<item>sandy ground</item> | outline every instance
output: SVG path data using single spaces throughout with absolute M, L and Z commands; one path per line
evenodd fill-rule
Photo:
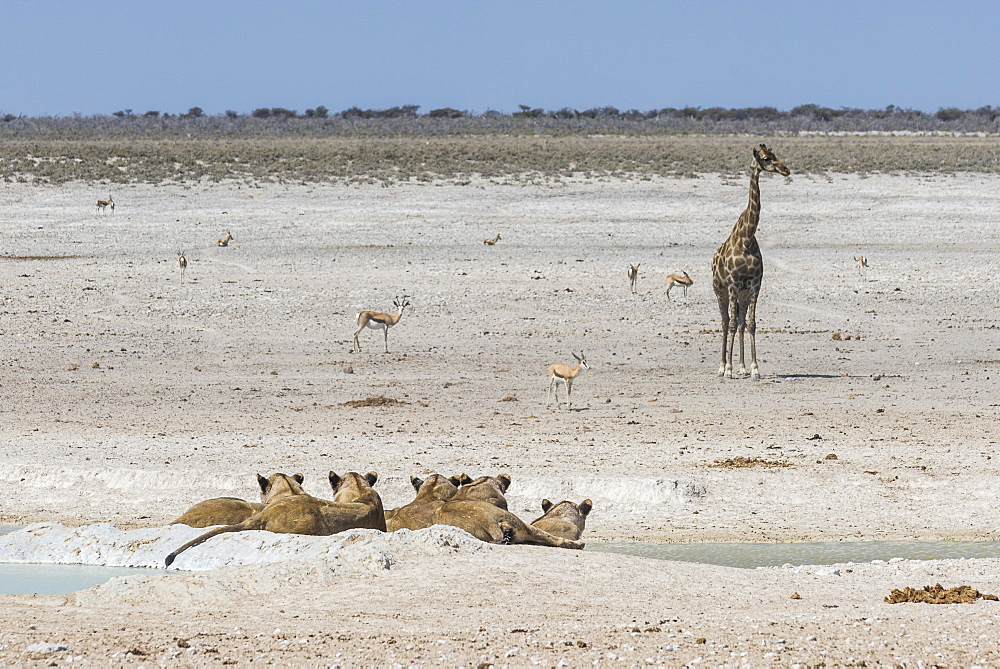
M 708 175 L 698 179 L 519 186 L 490 184 L 371 187 L 268 185 L 129 186 L 115 189 L 116 214 L 96 215 L 92 204 L 107 187 L 6 185 L 0 196 L 5 257 L 0 258 L 0 327 L 6 344 L 0 381 L 2 479 L 12 488 L 0 505 L 0 522 L 115 523 L 124 528 L 163 525 L 198 500 L 221 495 L 255 498 L 255 473 L 303 472 L 307 489 L 322 496 L 327 471 L 377 471 L 386 508 L 409 501 L 411 473 L 511 473 L 510 508 L 530 521 L 543 498 L 595 501 L 584 539 L 680 542 L 996 538 L 998 463 L 994 462 L 1000 345 L 997 323 L 1000 177 L 981 175 L 763 178 L 761 243 L 767 271 L 757 314 L 761 382 L 719 380 L 720 318 L 711 288 L 710 259 L 747 202 L 747 181 Z M 1000 591 L 997 560 L 919 562 L 749 571 L 529 547 L 485 547 L 397 559 L 392 568 L 327 579 L 319 589 L 299 572 L 281 590 L 262 586 L 274 573 L 199 602 L 154 592 L 130 597 L 0 597 L 0 662 L 166 663 L 453 664 L 607 663 L 706 664 L 1000 664 L 999 605 L 885 605 L 891 587 L 968 584 L 985 592 Z M 546 409 L 546 366 L 583 349 L 590 364 L 574 385 L 574 409 Z M 363 353 L 350 353 L 356 312 L 387 309 L 404 292 L 412 303 L 383 351 L 379 333 L 362 332 Z M 663 276 L 683 269 L 696 281 L 685 298 L 678 288 L 663 297 Z M 738 455 L 788 465 L 737 469 L 715 466 Z M 343 402 L 384 395 L 404 404 L 352 409 Z M 49 655 L 25 653 L 37 641 L 65 643 L 70 649 Z M 639 295 L 629 295 L 626 268 L 640 262 Z M 861 282 L 851 256 L 869 257 L 869 281 Z M 183 280 L 173 258 L 182 249 L 190 262 Z M 227 249 L 213 244 L 228 229 L 236 239 Z M 500 231 L 499 245 L 481 244 Z

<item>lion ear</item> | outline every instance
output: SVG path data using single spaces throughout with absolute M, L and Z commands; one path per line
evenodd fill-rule
M 512 480 L 509 474 L 500 474 L 497 478 L 504 493 L 507 491 L 510 485 Z
M 292 479 L 296 481 L 297 483 L 301 485 L 303 483 L 304 479 L 304 475 L 300 473 L 297 473 L 292 475 Z
M 543 499 L 541 503 L 541 508 L 542 506 L 543 513 L 546 513 L 552 508 L 553 504 L 549 499 Z
M 258 483 L 262 492 L 266 492 L 269 485 L 269 481 L 264 477 L 258 473 L 257 478 Z
M 410 481 L 413 488 L 417 491 L 419 491 L 420 487 L 423 485 L 424 481 L 415 476 L 411 476 Z
M 335 491 L 342 480 L 341 477 L 334 472 L 330 470 L 328 477 L 331 486 Z
M 372 472 L 367 473 L 364 477 L 370 486 L 374 486 L 378 480 L 378 476 L 377 472 L 372 471 Z
M 585 499 L 579 506 L 580 511 L 582 515 L 587 516 L 592 509 L 592 501 L 589 499 Z

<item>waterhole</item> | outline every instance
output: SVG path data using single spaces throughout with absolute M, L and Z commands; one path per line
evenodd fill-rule
M 898 558 L 917 560 L 1000 557 L 1000 542 L 988 541 L 874 541 L 870 542 L 811 542 L 778 544 L 760 543 L 728 543 L 672 544 L 629 542 L 587 542 L 586 550 L 621 553 L 657 559 L 702 563 L 743 568 L 752 568 L 769 566 L 848 563 L 859 563 Z
M 103 584 L 115 577 L 139 574 L 154 575 L 168 574 L 167 570 L 162 570 L 84 565 L 44 564 L 18 564 L 0 563 L 0 594 L 66 594 Z
M 112 578 L 137 574 L 154 575 L 165 575 L 171 573 L 165 570 L 138 568 L 56 564 L 22 564 L 0 563 L 0 594 L 67 594 L 106 583 Z M 0 525 L 0 534 L 5 534 L 21 528 L 20 526 Z

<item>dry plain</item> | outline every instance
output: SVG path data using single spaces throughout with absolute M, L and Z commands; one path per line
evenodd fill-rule
M 747 178 L 707 174 L 685 179 L 567 179 L 542 185 L 491 181 L 379 185 L 205 183 L 115 186 L 116 213 L 99 216 L 90 202 L 107 195 L 105 186 L 8 184 L 0 194 L 3 363 L 1 522 L 114 523 L 121 527 L 162 526 L 198 500 L 223 494 L 254 498 L 254 473 L 302 472 L 316 495 L 327 471 L 377 471 L 386 508 L 408 502 L 410 474 L 509 472 L 511 509 L 530 521 L 543 498 L 595 501 L 584 539 L 696 542 L 996 538 L 997 401 L 1000 178 L 995 175 L 794 175 L 790 179 L 762 177 L 761 243 L 767 272 L 757 314 L 761 382 L 718 379 L 719 313 L 711 289 L 710 260 L 747 201 Z M 207 572 L 123 594 L 56 597 L 3 596 L 0 660 L 105 664 L 327 663 L 354 664 L 689 664 L 997 664 L 1000 660 L 999 605 L 885 605 L 891 587 L 968 584 L 984 592 L 1000 592 L 996 560 L 941 561 L 753 571 L 527 547 L 464 547 L 445 550 L 395 558 L 392 568 L 325 577 L 291 566 L 232 574 Z M 592 366 L 576 381 L 573 410 L 546 408 L 546 366 L 582 350 Z M 350 353 L 356 312 L 387 309 L 403 293 L 413 302 L 383 351 L 379 333 L 362 332 L 362 353 Z M 662 295 L 664 275 L 685 269 L 695 281 L 688 294 Z M 24 654 L 37 641 L 64 642 L 69 650 L 47 657 Z M 399 403 L 357 409 L 343 403 L 381 395 Z M 626 268 L 641 262 L 637 295 L 629 295 Z M 868 281 L 860 280 L 851 257 L 869 257 Z M 755 467 L 719 466 L 738 457 L 759 459 Z M 190 262 L 183 280 L 174 259 L 182 249 Z M 236 238 L 228 248 L 214 246 L 227 229 Z

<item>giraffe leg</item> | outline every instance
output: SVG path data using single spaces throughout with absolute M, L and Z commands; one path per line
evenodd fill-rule
M 739 340 L 739 360 L 738 377 L 742 378 L 747 375 L 745 363 L 745 351 L 744 338 L 746 327 L 747 306 L 742 302 L 737 305 L 736 327 L 738 328 Z
M 721 363 L 717 374 L 721 377 L 725 375 L 727 360 L 727 346 L 729 326 L 729 307 L 726 293 L 716 290 L 717 297 L 721 314 L 722 326 L 722 354 Z
M 728 305 L 729 309 L 728 314 L 728 322 L 727 326 L 728 334 L 728 339 L 726 343 L 724 377 L 727 378 L 733 378 L 733 356 L 737 329 L 740 323 L 738 311 L 738 303 L 735 295 L 730 295 Z
M 754 293 L 751 298 L 747 316 L 747 328 L 749 331 L 751 360 L 750 375 L 752 381 L 759 381 L 760 375 L 757 360 L 755 341 L 756 324 L 755 319 L 755 311 L 758 294 Z

